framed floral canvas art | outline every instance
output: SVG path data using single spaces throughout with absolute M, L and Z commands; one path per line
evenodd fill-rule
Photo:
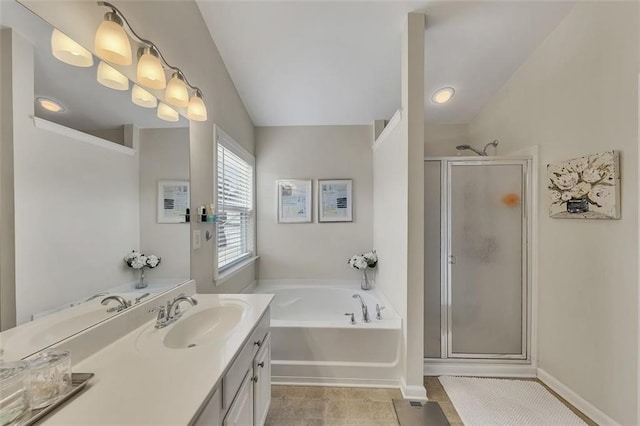
M 548 165 L 550 207 L 549 212 L 551 218 L 609 219 L 620 219 L 620 187 L 619 154 L 616 150 L 601 153 Z

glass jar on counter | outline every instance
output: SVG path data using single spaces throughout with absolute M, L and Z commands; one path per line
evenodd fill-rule
M 71 359 L 68 351 L 54 349 L 43 351 L 34 358 L 29 360 L 30 403 L 32 409 L 38 409 L 43 408 L 53 403 L 58 399 L 70 391 L 72 386 L 71 367 Z
M 28 363 L 23 361 L 7 362 L 0 361 L 0 426 L 4 426 L 14 423 L 30 411 L 29 393 L 29 376 Z

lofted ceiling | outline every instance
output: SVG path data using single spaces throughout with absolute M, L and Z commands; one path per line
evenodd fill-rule
M 400 105 L 400 75 L 401 37 L 407 12 L 419 11 L 427 14 L 425 77 L 425 119 L 430 122 L 461 123 L 470 121 L 571 9 L 573 3 L 534 1 L 501 2 L 485 1 L 461 2 L 456 1 L 420 2 L 388 1 L 217 1 L 197 0 L 199 8 L 255 126 L 298 125 L 366 124 L 381 118 L 389 118 Z M 435 105 L 430 100 L 432 93 L 444 86 L 453 86 L 457 93 L 449 104 Z

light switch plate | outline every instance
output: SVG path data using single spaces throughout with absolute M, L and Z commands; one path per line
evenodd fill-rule
M 200 249 L 201 247 L 201 232 L 200 230 L 197 230 L 193 231 L 193 240 L 192 245 L 193 243 L 193 249 Z

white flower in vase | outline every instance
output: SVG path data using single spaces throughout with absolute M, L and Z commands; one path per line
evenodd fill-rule
M 367 262 L 366 261 L 362 255 L 354 255 L 348 262 L 350 266 L 356 269 L 361 270 L 365 270 L 368 266 Z
M 158 256 L 154 255 L 151 255 L 147 257 L 146 264 L 148 267 L 153 268 L 157 267 L 160 264 L 161 260 Z
M 367 275 L 367 269 L 372 269 L 376 267 L 378 260 L 375 250 L 362 255 L 355 255 L 350 258 L 347 263 L 353 268 L 362 271 L 362 275 L 361 288 L 364 290 L 369 290 L 374 286 L 370 280 Z
M 148 286 L 144 281 L 144 268 L 156 268 L 161 262 L 161 258 L 155 255 L 144 255 L 134 250 L 123 258 L 127 265 L 133 269 L 140 271 L 140 276 L 138 281 L 135 286 L 137 288 L 144 288 Z
M 142 257 L 138 257 L 133 259 L 132 260 L 130 266 L 131 267 L 134 269 L 140 269 L 144 267 L 145 265 L 144 261 L 143 261 Z

